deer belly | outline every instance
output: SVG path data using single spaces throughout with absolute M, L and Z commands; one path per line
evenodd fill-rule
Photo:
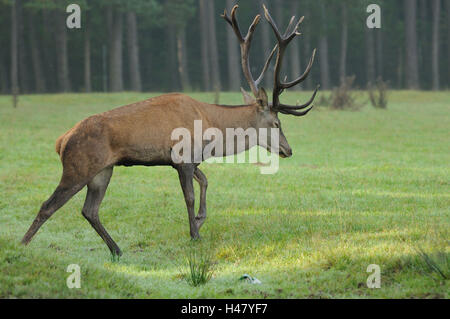
M 170 156 L 170 151 L 169 153 L 161 149 L 154 147 L 148 147 L 140 149 L 129 149 L 125 152 L 123 154 L 119 160 L 115 165 L 118 166 L 150 166 L 171 165 Z

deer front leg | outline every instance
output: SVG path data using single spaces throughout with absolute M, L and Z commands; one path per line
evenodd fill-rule
M 185 200 L 188 212 L 189 221 L 190 229 L 190 234 L 192 239 L 199 239 L 200 237 L 197 224 L 195 218 L 194 206 L 195 204 L 195 197 L 193 183 L 194 173 L 196 166 L 193 164 L 182 164 L 176 168 L 178 172 L 179 177 Z
M 196 217 L 195 218 L 198 229 L 200 229 L 204 222 L 206 218 L 206 194 L 208 183 L 207 179 L 203 172 L 197 167 L 196 168 L 194 172 L 194 176 L 195 180 L 199 183 L 200 187 L 200 203 L 198 213 Z

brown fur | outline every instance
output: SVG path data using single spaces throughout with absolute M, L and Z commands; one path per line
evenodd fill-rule
M 194 137 L 194 120 L 202 120 L 203 131 L 209 128 L 217 128 L 225 134 L 227 128 L 246 128 L 272 125 L 277 116 L 267 108 L 255 102 L 249 105 L 230 107 L 199 102 L 183 94 L 174 93 L 164 95 L 121 107 L 99 114 L 91 116 L 80 122 L 57 139 L 55 147 L 63 165 L 63 174 L 59 185 L 52 196 L 43 204 L 38 215 L 23 239 L 24 244 L 29 242 L 45 221 L 83 187 L 88 186 L 88 194 L 83 210 L 83 215 L 103 239 L 113 254 L 121 254 L 120 250 L 101 224 L 98 215 L 98 210 L 106 190 L 114 166 L 122 165 L 126 166 L 141 165 L 149 166 L 158 165 L 169 165 L 177 169 L 188 209 L 192 238 L 199 238 L 198 230 L 206 219 L 206 193 L 207 181 L 205 175 L 197 168 L 198 164 L 174 164 L 171 157 L 172 147 L 178 142 L 171 139 L 172 131 L 177 128 L 187 128 Z M 192 182 L 194 178 L 201 186 L 200 208 L 197 217 L 193 212 L 193 189 Z M 264 94 L 266 105 L 268 98 Z
M 191 131 L 193 137 L 193 126 L 194 120 L 202 120 L 204 130 L 211 127 L 216 127 L 224 130 L 228 127 L 241 127 L 245 129 L 253 125 L 254 121 L 249 121 L 249 117 L 254 117 L 258 107 L 254 105 L 231 108 L 199 102 L 183 94 L 174 93 L 153 98 L 140 102 L 120 107 L 100 114 L 94 115 L 78 123 L 74 127 L 57 139 L 56 144 L 56 151 L 60 156 L 62 163 L 70 166 L 66 169 L 72 169 L 74 174 L 91 177 L 107 166 L 140 163 L 144 165 L 171 165 L 171 149 L 177 141 L 171 141 L 171 134 L 174 129 L 184 127 Z

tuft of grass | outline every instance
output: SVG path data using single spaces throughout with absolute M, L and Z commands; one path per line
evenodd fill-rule
M 434 254 L 429 254 L 422 249 L 422 247 L 415 247 L 418 254 L 424 264 L 431 272 L 438 275 L 441 279 L 448 280 L 448 275 L 450 262 L 448 254 L 442 251 L 439 251 Z
M 448 230 L 437 224 L 433 224 L 429 226 L 432 229 L 426 233 L 426 240 L 427 247 L 424 248 L 420 243 L 408 241 L 412 251 L 417 253 L 411 257 L 411 263 L 419 266 L 421 273 L 426 275 L 435 280 L 447 280 L 450 274 L 450 255 L 448 252 L 449 244 L 448 239 Z M 408 240 L 400 235 L 399 240 L 405 244 Z
M 188 271 L 183 273 L 183 278 L 187 281 L 190 286 L 197 287 L 203 285 L 210 281 L 214 273 L 215 269 L 216 262 L 214 260 L 214 254 L 210 250 L 190 248 L 186 256 L 186 260 Z
M 349 110 L 356 111 L 361 109 L 367 102 L 361 102 L 361 97 L 360 99 L 361 92 L 356 89 L 353 85 L 355 80 L 355 76 L 350 76 L 342 80 L 340 85 L 334 89 L 328 98 L 322 97 L 318 104 L 325 106 L 329 106 L 335 110 Z
M 375 84 L 369 83 L 368 88 L 368 90 L 369 98 L 373 107 L 381 109 L 385 109 L 387 108 L 388 100 L 388 85 L 387 83 L 383 81 L 381 77 L 380 77 L 376 80 Z

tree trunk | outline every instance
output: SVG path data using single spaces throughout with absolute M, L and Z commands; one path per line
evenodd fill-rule
M 113 19 L 111 31 L 110 52 L 109 81 L 110 91 L 115 92 L 123 91 L 123 25 L 123 13 L 117 10 L 112 11 Z
M 107 47 L 104 43 L 102 46 L 102 82 L 103 92 L 108 92 L 108 72 L 107 67 L 108 69 L 107 56 Z
M 45 77 L 42 68 L 42 61 L 40 48 L 41 42 L 38 41 L 35 27 L 36 23 L 33 13 L 28 14 L 29 30 L 29 39 L 31 48 L 31 52 L 32 62 L 34 74 L 35 84 L 35 88 L 38 93 L 46 92 L 46 86 Z
M 262 45 L 262 54 L 266 59 L 272 50 L 270 34 L 272 32 L 269 24 L 264 22 L 265 23 L 261 23 Z M 263 82 L 265 87 L 269 89 L 273 87 L 274 76 L 273 71 L 273 61 L 271 65 L 267 70 Z M 267 2 L 264 0 L 259 0 L 258 5 L 259 3 L 259 8 L 261 16 L 264 17 L 264 12 L 261 6 Z
M 167 58 L 168 65 L 167 69 L 169 72 L 170 86 L 172 91 L 180 91 L 178 68 L 177 53 L 177 45 L 176 36 L 177 36 L 175 27 L 172 23 L 167 26 L 168 52 L 168 60 Z
M 283 18 L 283 0 L 274 0 L 275 21 L 280 30 L 280 32 L 284 32 L 285 28 Z M 295 13 L 293 13 L 291 14 L 295 15 Z
M 228 70 L 229 90 L 235 92 L 239 91 L 240 83 L 240 74 L 241 66 L 240 68 L 241 63 L 239 61 L 239 50 L 238 43 L 232 28 L 227 26 L 227 48 Z M 226 4 L 227 6 L 227 11 L 230 12 L 235 2 L 234 0 L 227 0 Z
M 213 87 L 216 92 L 221 90 L 220 72 L 219 63 L 218 48 L 215 22 L 215 18 L 216 14 L 213 1 L 207 1 L 208 5 L 207 4 L 208 27 L 209 41 L 211 64 L 212 77 L 213 83 Z
M 375 80 L 375 55 L 374 34 L 374 29 L 365 28 L 366 32 L 366 79 L 367 85 L 374 84 Z
M 342 2 L 341 5 L 342 19 L 341 42 L 341 49 L 340 58 L 339 73 L 340 81 L 342 84 L 344 80 L 345 81 L 346 76 L 347 62 L 347 58 L 348 36 L 348 12 L 346 2 Z
M 84 82 L 85 92 L 89 94 L 92 90 L 91 77 L 91 57 L 90 36 L 90 27 L 89 25 L 85 27 L 84 42 Z M 85 21 L 85 25 L 87 24 Z
M 401 89 L 403 86 L 403 80 L 404 70 L 403 72 L 404 66 L 403 67 L 404 61 L 404 53 L 402 49 L 403 48 L 398 48 L 398 53 L 397 72 L 397 89 Z
M 4 61 L 4 57 L 2 52 L 0 52 L 0 94 L 7 94 L 9 90 L 8 76 L 7 73 L 6 65 Z
M 305 59 L 308 59 L 309 59 L 312 53 L 311 44 L 311 29 L 312 31 L 311 24 L 312 23 L 311 16 L 309 6 L 305 6 L 305 18 L 306 22 L 304 26 L 304 57 L 305 57 L 304 61 L 306 66 L 309 61 Z M 306 87 L 309 91 L 313 88 L 313 77 L 314 75 L 312 71 L 306 79 Z
M 431 52 L 430 48 L 432 43 L 429 43 L 430 37 L 427 27 L 430 23 L 431 17 L 429 17 L 427 13 L 428 9 L 428 2 L 431 0 L 418 0 L 418 10 L 419 20 L 418 31 L 418 44 L 419 42 L 418 48 L 419 74 L 429 74 L 429 64 L 427 61 L 428 56 Z
M 439 29 L 440 15 L 441 5 L 440 0 L 432 0 L 432 90 L 439 90 Z
M 376 55 L 377 73 L 377 77 L 381 79 L 383 79 L 383 33 L 382 29 L 374 29 L 374 30 L 376 34 Z
M 202 64 L 203 86 L 205 91 L 211 91 L 211 72 L 210 67 L 209 54 L 208 25 L 209 25 L 208 20 L 207 4 L 209 0 L 200 0 L 199 7 L 199 16 L 201 31 L 200 29 L 201 37 L 201 54 Z
M 140 71 L 139 48 L 138 40 L 137 21 L 137 17 L 135 12 L 127 12 L 127 23 L 128 37 L 127 35 L 128 45 L 129 67 L 131 87 L 132 90 L 137 92 L 142 91 L 141 76 Z
M 53 12 L 49 10 L 42 10 L 42 40 L 40 44 L 43 47 L 42 54 L 44 66 L 44 75 L 46 82 L 47 92 L 53 92 L 58 91 L 58 86 L 56 74 L 57 74 L 56 66 L 55 45 L 55 22 L 53 18 Z
M 420 85 L 419 84 L 418 59 L 417 30 L 416 32 L 416 18 L 417 4 L 416 0 L 404 0 L 405 21 L 406 59 L 406 65 L 405 72 L 406 78 L 406 84 L 408 89 L 419 89 Z
M 321 2 L 321 13 L 322 27 L 323 27 L 319 41 L 319 52 L 321 83 L 324 90 L 330 89 L 330 73 L 329 69 L 328 48 L 328 41 L 326 33 L 327 31 L 327 25 L 326 20 L 327 22 L 326 10 L 323 2 Z
M 112 30 L 113 28 L 114 10 L 113 6 L 107 6 L 106 11 L 106 32 L 107 38 L 104 45 L 102 47 L 102 57 L 103 63 L 102 67 L 103 73 L 103 86 L 104 92 L 111 91 L 110 83 L 111 81 L 110 69 L 111 59 L 111 45 L 113 37 L 113 33 Z
M 447 9 L 447 56 L 448 54 L 447 63 L 448 70 L 447 75 L 447 84 L 449 89 L 450 87 L 450 0 L 448 0 L 446 1 Z
M 71 91 L 71 86 L 69 74 L 68 56 L 67 43 L 67 32 L 66 21 L 65 16 L 63 12 L 55 11 L 54 13 L 56 22 L 55 29 L 56 52 L 57 64 L 57 77 L 60 91 L 65 92 Z
M 17 13 L 17 8 L 19 4 L 20 0 L 14 0 L 12 5 L 11 20 L 12 27 L 11 25 L 11 87 L 13 98 L 13 106 L 17 108 L 17 103 L 19 91 L 18 72 L 18 41 L 17 36 L 18 38 Z
M 27 53 L 28 51 L 26 47 L 25 35 L 25 31 L 24 29 L 25 25 L 25 21 L 23 11 L 23 5 L 22 1 L 17 1 L 17 21 L 18 53 L 19 79 L 21 90 L 23 92 L 30 92 L 29 79 L 29 68 L 27 64 L 28 59 L 27 58 Z
M 301 75 L 301 57 L 299 45 L 300 38 L 298 37 L 291 42 L 290 53 L 290 63 L 289 68 L 291 72 L 290 77 L 291 75 L 291 80 L 293 80 L 297 78 Z M 298 16 L 299 12 L 299 2 L 294 0 L 291 4 L 291 13 L 294 15 Z M 298 85 L 293 88 L 293 90 L 299 91 L 303 88 L 302 87 Z
M 183 28 L 177 31 L 177 47 L 178 67 L 178 71 L 180 79 L 181 86 L 183 91 L 187 91 L 191 89 L 190 79 L 189 76 L 187 58 L 186 35 L 186 30 L 187 29 Z
M 330 77 L 329 73 L 328 54 L 328 42 L 327 38 L 324 34 L 320 39 L 319 44 L 319 51 L 320 69 L 321 81 L 321 85 L 324 90 L 329 90 L 330 88 Z

